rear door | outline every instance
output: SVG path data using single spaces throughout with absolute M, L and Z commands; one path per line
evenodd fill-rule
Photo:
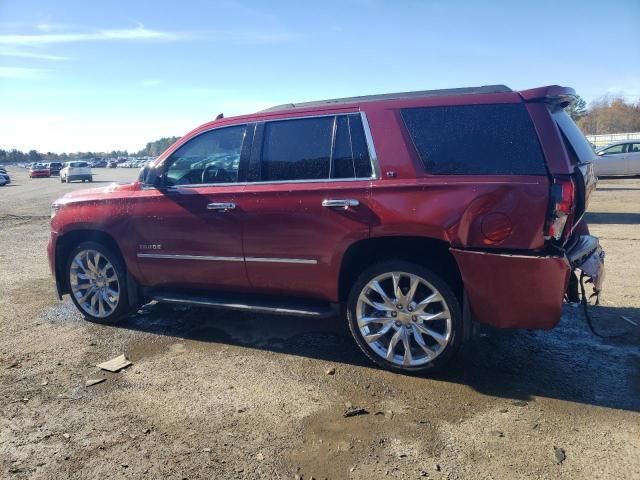
M 255 138 L 252 159 L 253 182 L 248 182 L 241 204 L 244 239 L 243 243 L 248 277 L 253 288 L 264 292 L 278 294 L 293 294 L 333 301 L 337 300 L 337 283 L 340 260 L 347 247 L 354 242 L 369 237 L 371 218 L 369 207 L 371 180 L 374 172 L 365 137 L 362 118 L 359 113 L 267 121 L 260 125 Z
M 640 175 L 640 142 L 636 142 L 629 145 L 628 150 L 628 175 Z

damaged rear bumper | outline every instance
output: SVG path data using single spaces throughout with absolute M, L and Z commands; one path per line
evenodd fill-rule
M 555 327 L 560 318 L 564 296 L 571 272 L 578 267 L 593 281 L 596 291 L 600 291 L 604 275 L 604 253 L 600 247 L 596 237 L 585 235 L 578 238 L 567 250 L 565 255 L 530 255 L 451 249 L 452 253 L 457 261 L 473 317 L 479 322 L 501 328 L 548 329 Z
M 604 262 L 605 254 L 600 245 L 598 238 L 588 235 L 581 235 L 568 245 L 566 249 L 566 255 L 570 264 L 573 269 L 579 269 L 584 275 L 590 279 L 593 284 L 594 292 L 598 296 L 601 291 L 605 276 L 605 271 Z

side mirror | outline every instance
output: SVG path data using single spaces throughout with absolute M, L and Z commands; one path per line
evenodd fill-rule
M 152 186 L 158 189 L 162 188 L 164 184 L 164 179 L 162 170 L 161 166 L 157 168 L 154 168 L 146 164 L 141 170 L 139 176 L 139 181 L 145 185 Z

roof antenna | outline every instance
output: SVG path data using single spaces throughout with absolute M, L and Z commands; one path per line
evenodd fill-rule
M 218 120 L 224 118 L 224 117 L 223 113 L 219 113 L 221 114 L 218 114 L 215 120 Z

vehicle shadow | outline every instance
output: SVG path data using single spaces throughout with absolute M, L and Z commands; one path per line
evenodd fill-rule
M 589 224 L 640 224 L 640 213 L 603 212 L 587 212 L 584 217 L 585 221 Z
M 555 329 L 548 331 L 504 330 L 484 328 L 455 359 L 447 371 L 424 379 L 425 388 L 435 388 L 427 383 L 434 380 L 467 385 L 484 395 L 525 400 L 540 396 L 611 408 L 640 411 L 640 328 L 624 320 L 622 316 L 640 325 L 640 309 L 599 306 L 590 308 L 596 331 L 604 335 L 623 335 L 612 338 L 598 338 L 589 331 L 581 309 L 565 306 L 561 322 Z M 117 327 L 203 342 L 212 342 L 271 351 L 286 354 L 373 368 L 372 363 L 362 354 L 353 340 L 344 321 L 337 318 L 319 320 L 294 317 L 262 315 L 198 308 L 180 307 L 150 303 Z

